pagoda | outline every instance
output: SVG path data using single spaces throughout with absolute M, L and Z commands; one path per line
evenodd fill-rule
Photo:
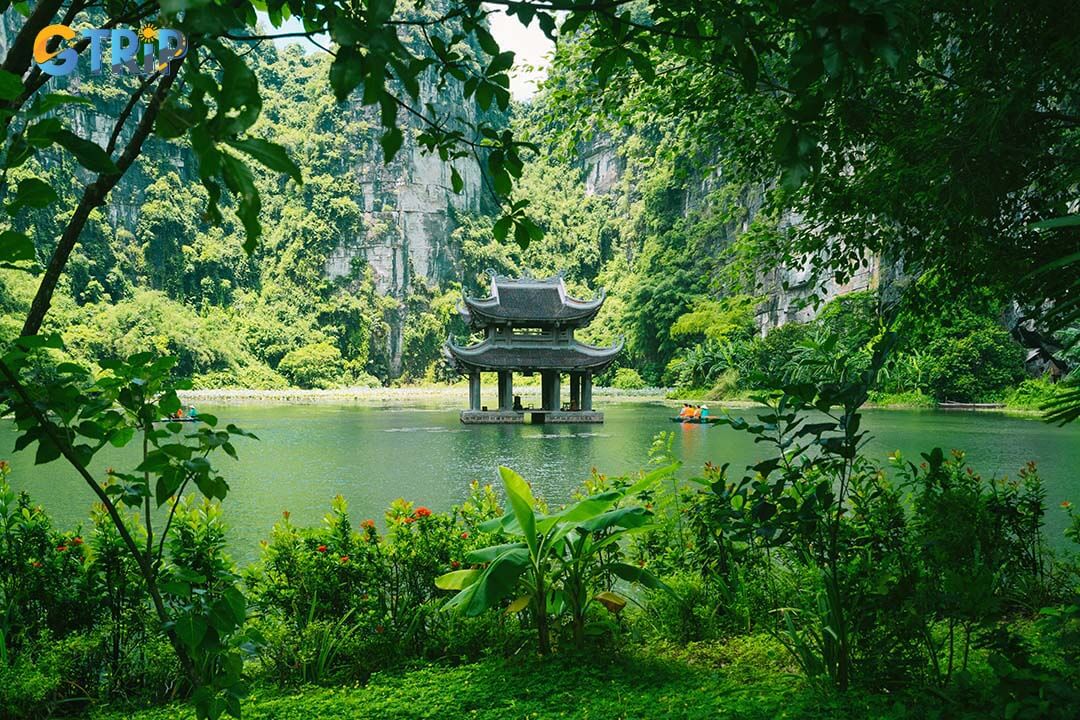
M 602 289 L 593 300 L 581 300 L 568 296 L 562 274 L 544 279 L 503 277 L 490 270 L 491 282 L 490 296 L 486 298 L 465 297 L 459 311 L 471 331 L 484 334 L 483 341 L 467 346 L 459 346 L 449 339 L 444 348 L 452 366 L 469 377 L 469 408 L 461 412 L 462 423 L 523 423 L 527 415 L 533 423 L 602 423 L 604 414 L 592 408 L 592 378 L 610 365 L 622 349 L 623 343 L 603 349 L 575 340 L 574 331 L 589 324 L 603 305 L 605 295 Z M 540 407 L 524 407 L 513 392 L 513 375 L 516 371 L 528 377 L 538 372 L 542 377 Z M 481 405 L 481 372 L 496 372 L 498 376 L 498 407 L 493 409 Z M 569 378 L 569 400 L 562 402 L 562 374 Z

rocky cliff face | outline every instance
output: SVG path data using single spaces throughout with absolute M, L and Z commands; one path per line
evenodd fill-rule
M 813 319 L 822 305 L 833 298 L 854 292 L 879 289 L 890 284 L 899 272 L 899 268 L 884 265 L 878 256 L 867 255 L 861 268 L 844 284 L 828 279 L 823 287 L 815 284 L 807 267 L 780 267 L 761 275 L 758 280 L 766 299 L 757 309 L 756 318 L 758 329 L 763 334 L 774 328 L 790 322 L 806 323 Z M 626 170 L 626 162 L 618 152 L 618 143 L 609 138 L 601 138 L 582 149 L 579 160 L 588 192 L 603 194 L 617 191 Z M 719 175 L 711 175 L 689 183 L 681 198 L 682 207 L 688 212 L 698 207 L 710 190 L 714 189 L 720 180 Z M 718 248 L 734 239 L 739 233 L 744 232 L 760 206 L 757 193 L 749 190 L 743 194 L 742 201 L 748 211 L 747 219 L 739 225 L 726 228 L 723 236 L 715 239 Z M 800 219 L 792 214 L 786 221 L 789 225 L 797 224 Z M 821 301 L 816 305 L 809 301 L 815 296 Z
M 355 159 L 350 171 L 361 189 L 361 197 L 354 198 L 364 213 L 364 226 L 359 235 L 344 241 L 328 255 L 325 266 L 327 276 L 332 279 L 348 275 L 357 259 L 371 268 L 377 291 L 401 302 L 417 284 L 437 287 L 451 280 L 458 280 L 458 251 L 451 246 L 451 233 L 456 228 L 456 213 L 478 213 L 490 209 L 491 201 L 485 190 L 482 171 L 475 161 L 468 158 L 455 161 L 454 165 L 463 180 L 463 191 L 454 194 L 451 183 L 451 166 L 436 155 L 425 154 L 415 140 L 419 121 L 409 118 L 404 127 L 405 142 L 392 163 L 384 165 L 381 148 L 372 142 L 367 153 Z M 422 85 L 422 103 L 431 105 L 440 117 L 465 110 L 465 118 L 470 123 L 478 120 L 474 103 L 465 101 L 456 87 L 437 92 L 432 82 Z M 402 338 L 405 318 L 402 311 L 390 312 L 389 358 L 391 376 L 400 375 Z M 371 109 L 357 109 L 371 117 L 372 123 L 377 119 Z

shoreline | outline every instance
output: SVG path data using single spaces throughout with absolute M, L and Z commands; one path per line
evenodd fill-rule
M 182 402 L 219 405 L 268 404 L 349 404 L 376 405 L 410 403 L 435 403 L 457 408 L 467 402 L 468 387 L 463 384 L 451 386 L 349 387 L 317 390 L 294 388 L 270 390 L 237 388 L 188 390 L 177 392 Z M 594 397 L 617 402 L 654 402 L 676 407 L 684 402 L 709 404 L 716 408 L 749 409 L 763 407 L 753 401 L 737 399 L 708 401 L 700 399 L 667 397 L 670 388 L 646 388 L 638 390 L 628 390 L 598 387 L 594 389 Z M 1038 410 L 1006 407 L 1002 408 L 959 409 L 946 411 L 960 413 L 998 414 L 1037 419 L 1042 415 Z M 947 412 L 939 408 L 907 403 L 877 404 L 868 402 L 863 408 L 870 410 L 927 410 Z M 540 386 L 528 385 L 514 390 L 524 398 L 540 398 Z

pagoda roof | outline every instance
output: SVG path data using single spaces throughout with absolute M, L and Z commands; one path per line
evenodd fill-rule
M 468 346 L 459 346 L 449 339 L 444 346 L 449 357 L 459 368 L 486 371 L 508 370 L 517 371 L 550 370 L 575 371 L 588 370 L 599 372 L 606 368 L 622 350 L 624 343 L 622 339 L 614 346 L 606 348 L 597 347 L 574 340 L 558 345 L 538 343 L 512 345 L 492 342 L 490 337 L 481 342 Z
M 494 324 L 583 326 L 592 320 L 604 302 L 605 293 L 602 288 L 593 300 L 582 300 L 568 296 L 562 274 L 542 279 L 528 277 L 514 278 L 499 275 L 489 269 L 492 278 L 490 296 L 486 298 L 465 297 L 461 313 L 466 322 L 473 327 L 481 327 Z

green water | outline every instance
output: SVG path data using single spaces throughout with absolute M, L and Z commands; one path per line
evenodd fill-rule
M 683 426 L 670 423 L 671 408 L 660 403 L 601 403 L 597 406 L 607 414 L 604 425 L 549 426 L 462 426 L 456 408 L 445 405 L 379 406 L 257 404 L 199 408 L 256 433 L 260 441 L 237 440 L 239 463 L 222 455 L 216 460 L 232 488 L 226 505 L 234 557 L 242 561 L 253 559 L 260 541 L 284 509 L 300 524 L 319 524 L 333 496 L 343 494 L 357 520 L 370 517 L 380 520 L 387 505 L 399 496 L 441 511 L 464 499 L 471 479 L 494 482 L 497 465 L 505 464 L 521 472 L 545 498 L 555 502 L 565 499 L 595 467 L 608 474 L 643 468 L 652 437 L 659 431 L 675 431 L 675 450 L 689 467 L 699 467 L 706 461 L 743 466 L 763 458 L 769 449 L 755 445 L 746 435 L 721 426 Z M 1080 424 L 1060 429 L 1034 420 L 965 412 L 866 410 L 862 426 L 874 434 L 868 452 L 884 461 L 886 454 L 898 449 L 911 459 L 935 446 L 965 449 L 972 464 L 985 475 L 1013 475 L 1029 460 L 1038 461 L 1048 494 L 1047 530 L 1053 544 L 1060 544 L 1065 515 L 1057 506 L 1065 499 L 1080 503 Z M 10 481 L 17 490 L 26 490 L 66 529 L 86 522 L 92 494 L 62 461 L 34 468 L 32 452 L 12 454 L 15 431 L 7 424 L 0 428 L 0 449 L 14 466 Z M 131 467 L 136 457 L 133 450 L 102 452 L 95 469 Z

